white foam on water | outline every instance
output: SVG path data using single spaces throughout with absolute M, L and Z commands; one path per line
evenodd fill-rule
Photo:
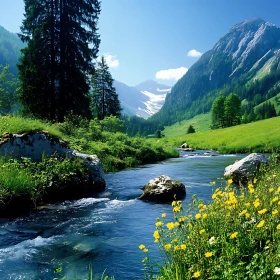
M 77 207 L 84 207 L 94 204 L 106 201 L 109 201 L 109 198 L 85 198 L 81 199 L 73 203 L 72 206 Z
M 107 209 L 118 209 L 126 207 L 131 205 L 135 203 L 136 201 L 137 200 L 133 199 L 125 201 L 120 200 L 116 199 L 112 200 L 111 200 L 108 202 L 106 204 Z
M 33 255 L 37 253 L 37 248 L 48 245 L 53 243 L 55 239 L 60 236 L 55 236 L 47 238 L 44 238 L 40 236 L 39 236 L 34 239 L 29 239 L 12 246 L 5 248 L 0 249 L 0 263 L 7 259 L 14 260 L 23 258 L 26 259 L 30 258 Z

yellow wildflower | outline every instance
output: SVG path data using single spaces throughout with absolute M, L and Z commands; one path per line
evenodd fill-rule
M 199 204 L 198 206 L 199 210 L 201 208 L 203 208 L 204 204 Z
M 181 246 L 177 245 L 174 247 L 174 251 L 176 251 L 180 249 L 180 247 Z
M 173 201 L 171 205 L 174 207 L 175 205 L 176 207 L 176 201 Z
M 248 188 L 253 188 L 254 187 L 253 184 L 249 183 L 248 186 Z
M 278 201 L 279 199 L 279 197 L 275 197 L 272 199 L 272 203 Z
M 217 196 L 218 195 L 214 193 L 212 196 L 212 199 L 215 199 Z
M 237 238 L 238 234 L 238 232 L 235 232 L 230 235 L 230 239 L 234 239 Z
M 234 182 L 232 181 L 234 180 L 230 179 L 228 181 L 227 179 L 227 184 L 230 185 Z
M 180 207 L 176 206 L 173 208 L 173 212 L 176 213 L 180 212 Z
M 160 239 L 160 236 L 158 231 L 157 230 L 153 232 L 155 233 L 153 235 L 155 239 Z
M 253 188 L 249 188 L 248 192 L 249 190 L 249 193 L 253 194 L 251 193 L 254 193 L 254 189 Z
M 249 207 L 251 204 L 252 203 L 248 202 L 244 204 L 245 206 Z
M 141 244 L 139 246 L 140 251 L 141 250 L 145 249 L 145 245 Z
M 168 251 L 169 250 L 171 249 L 172 245 L 170 244 L 166 244 L 165 246 L 164 244 L 164 249 Z
M 176 227 L 178 227 L 180 225 L 179 222 L 175 222 L 174 225 Z
M 276 209 L 275 208 L 272 212 L 272 215 L 274 215 L 278 214 L 278 210 Z
M 163 222 L 159 221 L 158 222 L 157 221 L 155 225 L 158 227 L 162 227 L 164 225 Z
M 207 258 L 213 256 L 213 253 L 211 252 L 206 252 L 205 254 L 205 258 L 206 256 Z
M 146 248 L 142 250 L 144 251 L 142 252 L 147 253 L 148 251 L 148 249 Z
M 187 246 L 185 244 L 181 244 L 180 248 L 183 250 L 186 250 Z
M 201 218 L 201 214 L 196 214 L 195 217 L 196 219 L 200 219 Z
M 246 208 L 245 210 L 243 210 L 240 214 L 239 212 L 239 216 L 242 216 L 246 214 L 247 212 Z
M 269 191 L 270 193 L 274 191 L 274 188 L 270 187 L 272 188 L 269 188 Z
M 205 231 L 205 229 L 202 229 L 198 232 L 201 234 L 203 234 Z
M 171 223 L 167 223 L 166 226 L 169 230 L 171 230 L 175 228 L 175 226 L 173 222 L 169 222 Z
M 266 213 L 267 211 L 267 209 L 265 208 L 263 209 L 258 211 L 259 215 L 260 213 L 261 215 Z
M 162 213 L 161 215 L 163 219 L 164 218 L 166 217 L 166 213 Z
M 199 278 L 201 275 L 202 274 L 198 271 L 193 274 L 193 278 Z
M 257 228 L 260 228 L 264 226 L 265 222 L 266 221 L 262 220 L 257 224 Z
M 280 185 L 277 190 L 277 192 L 279 192 L 280 194 Z
M 260 206 L 260 202 L 257 198 L 256 202 L 255 200 L 253 204 L 255 208 L 258 208 Z
M 276 228 L 278 229 L 276 230 L 280 230 L 280 224 L 278 224 Z
M 204 219 L 206 219 L 208 215 L 207 214 L 203 214 L 202 217 Z
M 246 219 L 248 219 L 252 216 L 248 213 L 245 214 Z
M 185 216 L 181 217 L 180 216 L 179 222 L 185 222 L 183 221 L 187 220 L 187 217 Z
M 255 184 L 257 181 L 256 177 L 255 179 L 254 177 L 253 183 Z

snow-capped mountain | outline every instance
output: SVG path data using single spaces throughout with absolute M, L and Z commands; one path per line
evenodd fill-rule
M 136 115 L 140 117 L 147 118 L 159 111 L 163 105 L 165 100 L 166 95 L 171 89 L 170 87 L 162 84 L 160 84 L 155 81 L 149 80 L 138 85 L 134 87 L 130 87 L 124 84 L 114 80 L 114 85 L 119 96 L 120 101 L 123 108 L 123 113 L 131 116 Z

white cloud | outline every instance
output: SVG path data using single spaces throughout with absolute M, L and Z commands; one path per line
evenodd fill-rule
M 104 57 L 106 62 L 110 69 L 111 68 L 117 68 L 119 65 L 119 60 L 115 58 L 117 57 L 109 54 L 105 54 Z
M 156 74 L 156 78 L 162 80 L 176 80 L 176 81 L 180 79 L 188 70 L 188 68 L 182 67 L 180 67 L 180 68 L 164 70 L 158 71 Z
M 193 57 L 197 57 L 195 58 L 202 56 L 203 53 L 200 52 L 194 49 L 193 49 L 189 51 L 187 55 L 188 56 Z

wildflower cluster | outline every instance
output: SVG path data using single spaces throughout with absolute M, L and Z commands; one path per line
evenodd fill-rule
M 227 186 L 218 188 L 213 192 L 212 201 L 207 205 L 194 197 L 192 204 L 184 210 L 181 201 L 172 201 L 172 207 L 173 213 L 170 221 L 169 215 L 163 214 L 161 218 L 157 218 L 155 225 L 154 240 L 166 257 L 160 271 L 160 275 L 149 279 L 176 279 L 192 279 L 278 279 L 280 272 L 280 199 L 280 168 L 276 165 L 264 174 L 257 182 L 256 178 L 245 187 L 232 186 L 232 180 L 227 180 Z

